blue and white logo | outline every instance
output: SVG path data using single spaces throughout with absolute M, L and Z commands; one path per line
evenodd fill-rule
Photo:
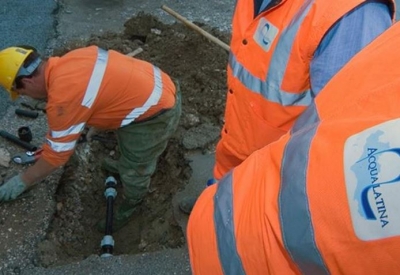
M 264 18 L 261 18 L 258 24 L 258 26 L 256 32 L 255 32 L 253 37 L 257 44 L 261 47 L 266 51 L 269 51 L 279 31 L 277 27 L 274 26 L 274 25 Z
M 346 142 L 344 150 L 345 177 L 347 192 L 353 225 L 356 233 L 359 238 L 365 240 L 373 240 L 387 237 L 400 235 L 400 217 L 399 213 L 400 209 L 400 120 L 393 120 L 370 128 L 349 138 Z

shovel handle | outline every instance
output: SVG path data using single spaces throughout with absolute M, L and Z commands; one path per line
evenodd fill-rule
M 215 43 L 224 49 L 229 52 L 231 47 L 219 39 L 204 30 L 193 23 L 170 8 L 165 5 L 162 5 L 161 8 L 162 9 L 185 24 L 185 25 L 201 34 L 211 41 Z

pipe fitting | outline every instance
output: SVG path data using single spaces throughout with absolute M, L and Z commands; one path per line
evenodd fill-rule
M 117 192 L 115 188 L 113 187 L 108 187 L 110 188 L 106 188 L 106 191 L 105 189 L 104 195 L 106 198 L 111 197 L 115 199 L 116 195 L 117 197 Z

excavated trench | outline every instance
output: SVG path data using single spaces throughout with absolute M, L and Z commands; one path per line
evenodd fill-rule
M 179 128 L 159 160 L 156 172 L 152 178 L 149 193 L 136 211 L 132 220 L 123 228 L 113 234 L 115 242 L 114 255 L 156 251 L 166 248 L 176 248 L 185 245 L 184 234 L 174 218 L 172 204 L 172 197 L 186 185 L 192 172 L 185 155 L 191 150 L 211 150 L 215 144 L 216 138 L 209 142 L 195 142 L 201 137 L 202 129 L 221 129 L 225 101 L 227 52 L 181 24 L 165 25 L 150 15 L 140 13 L 125 23 L 125 30 L 123 34 L 108 33 L 102 36 L 94 36 L 88 41 L 73 41 L 64 48 L 56 50 L 54 54 L 62 54 L 72 49 L 87 45 L 97 45 L 106 49 L 114 49 L 126 54 L 140 48 L 144 50 L 136 58 L 146 60 L 156 65 L 176 79 L 180 81 L 182 93 L 182 115 Z M 55 266 L 81 260 L 93 254 L 100 254 L 100 242 L 104 234 L 96 231 L 95 224 L 106 215 L 106 200 L 104 196 L 105 179 L 109 176 L 100 167 L 101 159 L 108 157 L 117 158 L 119 153 L 115 142 L 105 143 L 95 141 L 89 144 L 85 143 L 79 144 L 75 154 L 66 165 L 56 192 L 56 212 L 45 240 L 39 244 L 39 265 L 46 267 Z M 229 35 L 201 25 L 206 30 L 225 42 L 229 42 Z M 117 188 L 116 207 L 121 201 L 121 184 Z M 113 132 L 104 133 L 111 140 L 115 139 Z
M 119 154 L 114 147 L 106 146 L 98 142 L 79 145 L 74 156 L 66 165 L 56 192 L 56 212 L 46 240 L 39 247 L 41 257 L 40 265 L 46 267 L 81 260 L 93 254 L 100 254 L 100 241 L 105 234 L 97 231 L 95 225 L 98 221 L 106 216 L 105 179 L 110 175 L 101 169 L 99 160 L 108 156 L 114 157 Z M 184 186 L 191 173 L 190 168 L 183 155 L 183 148 L 177 139 L 172 139 L 164 153 L 160 158 L 157 171 L 152 179 L 149 193 L 141 205 L 134 214 L 134 218 L 122 229 L 114 233 L 113 237 L 115 242 L 114 255 L 156 251 L 166 248 L 176 248 L 185 244 L 183 233 L 173 217 L 171 201 L 173 195 Z M 117 194 L 115 206 L 119 204 L 122 198 Z M 117 184 L 117 192 L 122 195 L 122 186 Z M 119 183 L 118 175 L 113 175 L 117 179 Z

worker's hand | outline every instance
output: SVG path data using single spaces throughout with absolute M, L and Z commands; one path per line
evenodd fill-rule
M 7 182 L 0 186 L 0 201 L 5 201 L 12 200 L 16 198 L 26 190 L 27 188 L 26 184 L 23 182 L 20 175 L 16 175 L 7 181 Z
M 90 127 L 87 133 L 86 134 L 86 139 L 88 142 L 92 142 L 93 141 L 92 138 L 94 136 L 101 132 L 102 131 L 94 127 Z

